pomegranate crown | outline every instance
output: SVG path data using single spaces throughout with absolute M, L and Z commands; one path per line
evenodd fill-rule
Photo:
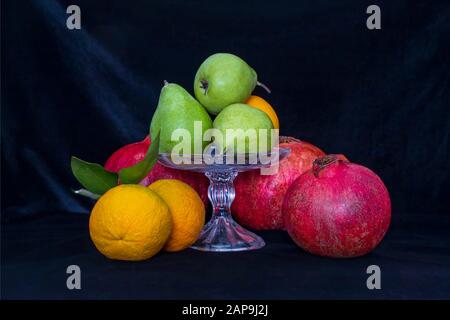
M 334 163 L 339 162 L 349 162 L 347 158 L 344 155 L 340 154 L 329 154 L 331 155 L 326 155 L 318 158 L 314 160 L 312 169 L 315 176 L 318 177 L 319 174 L 321 170 Z

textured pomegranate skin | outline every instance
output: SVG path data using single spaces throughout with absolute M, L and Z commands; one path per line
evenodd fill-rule
M 296 244 L 308 252 L 323 256 L 338 258 L 355 257 L 364 255 L 370 252 L 381 242 L 389 227 L 391 216 L 391 204 L 389 194 L 381 179 L 372 171 L 363 166 L 345 161 L 338 161 L 316 170 L 310 170 L 303 174 L 290 186 L 284 199 L 283 208 L 286 228 L 289 234 Z
M 203 174 L 169 168 L 164 166 L 159 163 L 156 163 L 150 172 L 139 184 L 146 186 L 159 179 L 178 179 L 188 184 L 195 189 L 206 206 L 209 202 L 208 197 L 208 191 L 209 181 Z M 126 145 L 117 150 L 109 157 L 104 166 L 106 170 L 113 172 L 117 172 L 123 168 L 130 167 L 143 159 L 151 143 L 151 139 L 147 136 L 144 140 Z
M 290 137 L 280 137 L 280 147 L 292 149 L 290 155 L 280 163 L 279 170 L 275 175 L 261 175 L 259 170 L 250 171 L 239 174 L 235 181 L 236 196 L 232 206 L 232 212 L 234 217 L 243 225 L 250 228 L 262 230 L 279 229 L 284 229 L 284 220 L 282 216 L 282 206 L 284 197 L 288 188 L 294 180 L 303 173 L 311 168 L 314 160 L 318 157 L 324 155 L 324 152 L 312 144 Z

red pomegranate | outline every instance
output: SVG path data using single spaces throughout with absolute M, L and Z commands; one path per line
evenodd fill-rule
M 314 161 L 313 168 L 299 177 L 289 188 L 284 199 L 283 208 L 286 229 L 295 243 L 308 252 L 319 255 L 339 258 L 360 256 L 366 254 L 375 248 L 383 238 L 390 224 L 391 212 L 391 206 L 388 192 L 382 181 L 374 172 L 363 166 L 349 162 L 345 157 L 337 155 L 327 155 Z
M 280 137 L 280 147 L 292 149 L 290 155 L 280 163 L 278 174 L 270 175 L 261 175 L 259 170 L 255 170 L 242 173 L 237 177 L 235 182 L 236 196 L 232 206 L 232 213 L 241 224 L 250 228 L 257 229 L 283 229 L 282 204 L 286 191 L 293 181 L 303 173 L 311 168 L 314 160 L 318 157 L 324 155 L 323 151 L 311 144 L 291 137 Z
M 159 163 L 156 163 L 149 174 L 140 182 L 140 184 L 146 186 L 159 179 L 178 179 L 188 184 L 196 190 L 205 204 L 205 206 L 209 204 L 208 195 L 208 191 L 209 181 L 203 174 L 173 169 L 164 166 Z M 109 157 L 104 166 L 106 170 L 113 172 L 117 172 L 122 169 L 133 165 L 143 159 L 151 143 L 150 138 L 147 136 L 144 140 L 126 145 L 117 150 Z

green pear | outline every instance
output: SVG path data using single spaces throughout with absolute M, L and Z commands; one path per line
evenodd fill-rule
M 196 74 L 194 82 L 194 92 L 195 96 L 202 105 L 207 109 L 209 113 L 216 115 L 227 106 L 234 103 L 242 103 L 246 101 L 253 91 L 256 85 L 262 86 L 270 92 L 271 91 L 257 80 L 257 73 L 243 60 L 235 55 L 227 53 L 218 53 L 210 56 L 201 64 Z
M 223 138 L 222 143 L 216 140 L 216 144 L 223 150 L 226 149 L 228 150 L 232 147 L 235 153 L 263 153 L 271 150 L 271 129 L 273 129 L 273 125 L 271 120 L 266 113 L 258 109 L 252 107 L 246 104 L 239 103 L 230 105 L 225 108 L 218 114 L 213 123 L 213 127 L 217 129 L 221 132 Z M 260 141 L 260 135 L 267 142 Z M 263 131 L 259 130 L 266 129 Z
M 202 105 L 183 88 L 179 84 L 165 82 L 160 94 L 158 105 L 151 121 L 150 130 L 150 134 L 153 139 L 160 130 L 160 144 L 159 153 L 168 153 L 172 152 L 173 148 L 180 143 L 183 138 L 173 139 L 172 135 L 176 129 L 186 129 L 189 133 L 191 155 L 198 152 L 203 152 L 203 148 L 209 143 L 203 140 L 203 133 L 208 129 L 212 128 L 212 121 L 209 115 Z M 201 132 L 196 132 L 197 136 L 194 133 L 194 126 L 196 121 L 199 121 L 201 125 Z

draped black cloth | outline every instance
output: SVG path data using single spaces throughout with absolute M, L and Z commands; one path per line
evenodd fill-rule
M 448 1 L 376 1 L 381 10 L 381 30 L 368 30 L 366 25 L 368 1 L 239 1 L 100 1 L 10 0 L 1 2 L 1 140 L 2 298 L 379 298 L 450 298 L 449 230 L 450 70 L 450 6 Z M 79 186 L 71 175 L 69 163 L 71 154 L 101 164 L 116 148 L 145 137 L 164 80 L 178 83 L 191 92 L 195 70 L 207 56 L 216 52 L 232 52 L 244 58 L 258 73 L 259 78 L 273 90 L 270 96 L 258 87 L 255 92 L 271 102 L 279 115 L 282 134 L 309 141 L 329 153 L 343 153 L 352 161 L 370 167 L 384 180 L 392 199 L 392 226 L 381 246 L 363 259 L 333 260 L 311 256 L 296 247 L 284 232 L 263 232 L 268 247 L 257 252 L 232 254 L 207 254 L 189 250 L 176 254 L 164 254 L 143 263 L 110 262 L 96 252 L 88 236 L 87 221 L 92 202 L 76 196 L 70 190 Z M 65 266 L 77 263 L 83 270 L 85 287 L 79 293 L 65 289 Z M 383 275 L 383 290 L 367 291 L 365 268 L 371 264 L 381 265 Z M 68 30 L 66 9 L 71 3 L 81 7 L 81 30 Z

